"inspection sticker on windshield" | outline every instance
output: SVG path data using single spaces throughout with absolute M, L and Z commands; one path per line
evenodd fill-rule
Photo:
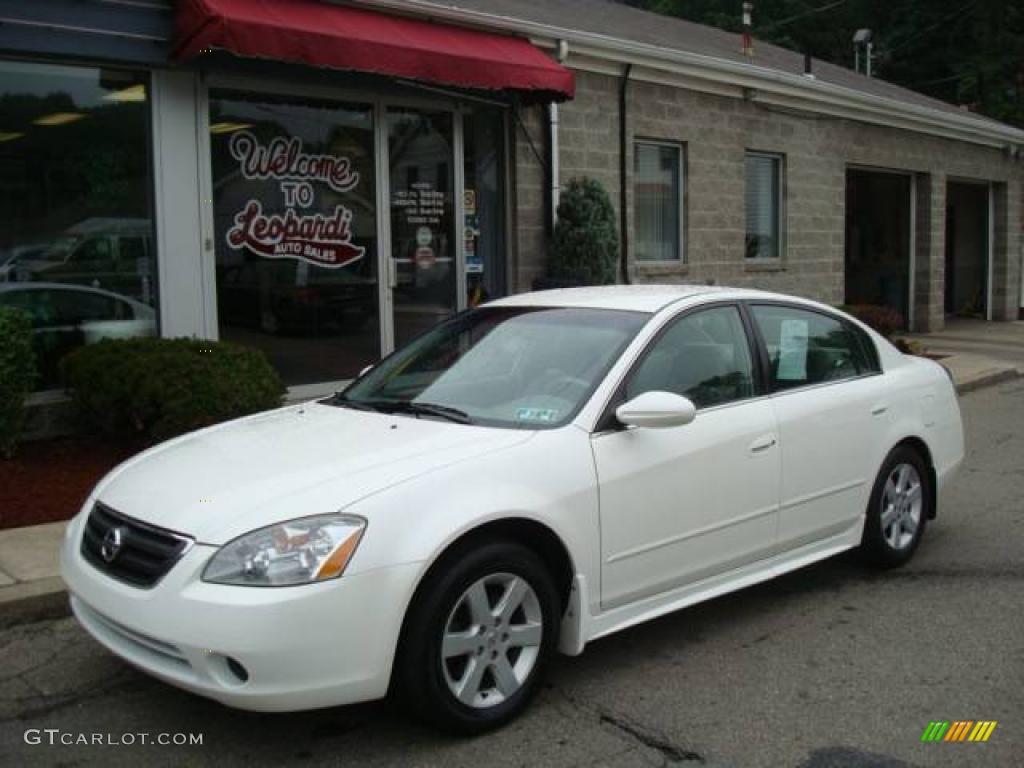
M 551 422 L 556 420 L 558 413 L 557 409 L 539 408 L 519 408 L 516 415 L 518 420 L 524 421 Z

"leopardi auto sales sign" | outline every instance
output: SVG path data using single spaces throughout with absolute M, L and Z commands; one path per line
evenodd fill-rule
M 332 213 L 307 211 L 315 203 L 314 183 L 324 184 L 338 193 L 348 193 L 358 186 L 360 177 L 348 157 L 304 152 L 302 139 L 277 137 L 265 144 L 246 130 L 232 135 L 229 146 L 230 155 L 239 163 L 240 172 L 246 180 L 276 182 L 284 198 L 284 213 L 265 213 L 260 200 L 250 199 L 235 215 L 233 224 L 226 234 L 227 246 L 239 250 L 246 248 L 265 258 L 288 258 L 299 259 L 325 268 L 341 268 L 365 256 L 365 248 L 352 243 L 352 211 L 343 205 L 336 205 Z

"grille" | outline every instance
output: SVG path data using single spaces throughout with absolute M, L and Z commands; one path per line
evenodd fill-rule
M 188 537 L 146 524 L 125 516 L 98 502 L 94 506 L 84 526 L 81 547 L 82 556 L 99 570 L 110 576 L 138 587 L 152 587 L 164 576 L 184 553 L 193 540 Z M 112 541 L 116 535 L 120 541 L 120 546 L 112 558 L 104 557 L 104 542 L 109 535 Z

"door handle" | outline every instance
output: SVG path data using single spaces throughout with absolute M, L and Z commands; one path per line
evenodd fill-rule
M 776 445 L 776 437 L 772 433 L 758 438 L 751 443 L 748 450 L 752 454 L 758 454 L 768 450 Z
M 873 407 L 870 413 L 874 416 L 879 416 L 885 414 L 888 409 L 888 405 L 881 404 Z

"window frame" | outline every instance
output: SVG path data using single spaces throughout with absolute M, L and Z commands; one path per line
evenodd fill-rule
M 754 387 L 753 392 L 749 397 L 709 406 L 697 407 L 698 413 L 704 413 L 748 403 L 771 394 L 769 383 L 765 376 L 760 337 L 752 323 L 752 318 L 746 310 L 745 302 L 737 299 L 713 301 L 685 308 L 671 315 L 647 341 L 643 348 L 632 361 L 617 383 L 592 431 L 594 435 L 610 431 L 622 431 L 628 428 L 620 422 L 615 414 L 616 408 L 625 402 L 626 390 L 629 382 L 663 338 L 676 324 L 687 317 L 703 311 L 731 307 L 736 309 L 745 334 L 751 361 Z
M 783 260 L 786 250 L 786 175 L 786 154 L 779 152 L 750 149 L 746 149 L 744 153 L 744 209 L 745 213 L 744 222 L 744 263 L 748 265 L 780 264 Z M 750 257 L 746 255 L 746 240 L 750 233 L 747 229 L 747 219 L 749 212 L 747 205 L 747 196 L 748 190 L 746 174 L 747 159 L 752 157 L 772 159 L 778 162 L 775 177 L 778 196 L 776 228 L 778 232 L 776 254 L 772 256 L 756 256 Z
M 755 336 L 758 350 L 762 379 L 765 387 L 765 393 L 770 396 L 786 395 L 811 389 L 845 384 L 867 378 L 884 374 L 876 347 L 868 335 L 849 319 L 821 308 L 780 300 L 759 299 L 741 301 L 743 311 L 748 319 L 749 327 Z M 777 387 L 773 381 L 771 364 L 767 345 L 753 312 L 754 307 L 774 307 L 819 315 L 838 323 L 849 332 L 862 352 L 868 365 L 868 370 L 851 377 L 833 380 L 808 383 L 790 387 Z
M 685 142 L 650 138 L 639 136 L 633 138 L 633 168 L 631 190 L 633 200 L 632 211 L 632 236 L 636 240 L 638 214 L 637 175 L 635 170 L 639 146 L 664 147 L 675 150 L 678 160 L 677 169 L 678 198 L 676 202 L 676 209 L 678 213 L 678 223 L 676 235 L 678 256 L 674 259 L 641 259 L 634 256 L 633 261 L 637 267 L 654 266 L 678 266 L 687 264 L 687 240 L 686 236 L 688 195 L 686 186 L 687 176 L 687 146 Z

